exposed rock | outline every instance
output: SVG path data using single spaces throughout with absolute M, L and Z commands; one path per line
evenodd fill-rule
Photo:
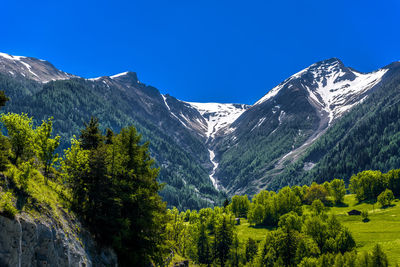
M 55 223 L 42 219 L 34 219 L 26 213 L 13 220 L 0 215 L 0 266 L 55 266 L 59 267 L 68 266 L 117 266 L 117 258 L 114 252 L 110 249 L 98 249 L 94 241 L 90 236 L 88 232 L 83 231 L 79 234 L 69 228 L 59 226 Z

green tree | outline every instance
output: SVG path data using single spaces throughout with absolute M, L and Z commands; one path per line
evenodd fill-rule
M 371 264 L 368 266 L 375 267 L 387 267 L 388 265 L 388 260 L 386 255 L 379 244 L 376 244 L 376 245 L 373 249 L 371 256 Z
M 34 155 L 35 132 L 33 129 L 33 125 L 32 118 L 28 117 L 27 114 L 22 113 L 21 115 L 12 113 L 6 114 L 1 114 L 1 122 L 5 125 L 9 139 L 11 144 L 12 154 L 12 163 L 17 164 L 19 159 L 28 160 Z
M 318 199 L 325 203 L 326 203 L 326 198 L 327 198 L 329 194 L 327 190 L 326 190 L 324 186 L 314 183 L 308 188 L 306 195 L 305 196 L 305 201 L 309 204 L 311 204 L 313 201 Z
M 334 199 L 334 202 L 337 204 L 343 203 L 344 197 L 346 193 L 346 190 L 344 181 L 339 179 L 335 179 L 330 182 L 330 188 L 329 186 L 330 192 L 331 194 Z
M 10 150 L 10 144 L 8 138 L 4 137 L 2 133 L 0 133 L 0 171 L 5 171 L 9 162 Z M 0 91 L 0 108 L 4 106 L 9 99 L 5 94 L 5 92 L 4 91 Z
M 347 228 L 343 228 L 342 230 L 336 238 L 336 246 L 339 251 L 339 252 L 344 253 L 344 252 L 353 250 L 355 248 L 356 244 L 350 232 Z
M 81 142 L 81 145 L 82 149 L 88 150 L 97 148 L 103 140 L 103 137 L 100 130 L 99 125 L 99 121 L 96 117 L 91 117 L 89 123 L 85 123 L 85 128 L 81 130 L 80 138 Z
M 368 222 L 369 220 L 369 214 L 367 210 L 363 210 L 361 213 L 363 223 L 364 222 Z
M 57 160 L 59 155 L 54 152 L 60 144 L 60 136 L 57 136 L 51 139 L 53 127 L 52 118 L 50 118 L 46 121 L 43 121 L 41 125 L 36 130 L 36 140 L 35 144 L 37 153 L 39 158 L 44 166 L 44 175 L 47 180 L 49 173 L 51 167 Z
M 378 201 L 381 205 L 383 207 L 390 206 L 392 201 L 394 200 L 394 196 L 392 191 L 389 189 L 387 189 L 381 193 L 378 197 Z
M 11 100 L 6 96 L 4 91 L 2 89 L 0 92 L 0 107 L 4 107 L 7 101 Z
M 225 266 L 225 262 L 227 261 L 230 251 L 230 246 L 232 245 L 233 239 L 233 231 L 232 226 L 228 220 L 229 220 L 226 215 L 223 215 L 221 221 L 217 227 L 216 230 L 215 235 L 214 246 L 215 256 L 219 261 L 220 266 Z
M 11 148 L 10 143 L 8 138 L 4 136 L 0 133 L 0 171 L 5 171 L 7 168 L 7 166 L 9 163 L 10 152 Z
M 200 225 L 199 233 L 197 241 L 197 262 L 201 264 L 205 264 L 210 265 L 212 261 L 210 245 L 209 237 L 208 236 L 205 225 L 202 222 Z
M 248 238 L 247 243 L 246 241 L 245 252 L 246 261 L 248 262 L 252 262 L 257 253 L 258 248 L 255 240 L 251 238 Z
M 310 208 L 312 212 L 316 215 L 320 215 L 325 212 L 326 208 L 322 201 L 318 199 L 317 199 L 313 201 Z
M 231 208 L 236 217 L 242 217 L 247 218 L 247 214 L 249 209 L 250 203 L 249 199 L 248 199 L 247 195 L 241 196 L 235 195 L 232 199 L 231 204 Z
M 163 255 L 169 251 L 166 246 L 165 229 L 167 219 L 165 205 L 158 194 L 161 187 L 156 180 L 159 170 L 153 166 L 155 162 L 150 157 L 148 149 L 149 143 L 141 144 L 141 137 L 133 126 L 123 129 L 108 142 L 101 134 L 97 120 L 92 118 L 82 131 L 80 140 L 72 140 L 72 147 L 65 152 L 65 157 L 62 162 L 62 169 L 73 193 L 73 208 L 79 214 L 98 240 L 107 245 L 112 245 L 118 255 L 120 266 L 144 266 L 150 263 L 161 264 L 163 260 Z

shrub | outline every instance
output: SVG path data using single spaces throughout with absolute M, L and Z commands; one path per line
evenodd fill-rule
M 0 211 L 3 216 L 10 218 L 14 218 L 18 211 L 14 206 L 13 199 L 12 201 L 12 196 L 11 192 L 5 192 L 7 193 L 3 193 L 0 197 Z
M 394 197 L 393 193 L 390 189 L 386 189 L 385 191 L 381 193 L 378 197 L 378 201 L 381 205 L 383 207 L 391 205 L 391 203 L 394 199 Z
M 363 210 L 361 213 L 363 223 L 364 222 L 368 222 L 369 220 L 369 215 L 367 210 Z

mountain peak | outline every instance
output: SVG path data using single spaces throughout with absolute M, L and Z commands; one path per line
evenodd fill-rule
M 14 77 L 19 76 L 39 82 L 44 83 L 54 80 L 61 80 L 68 79 L 76 77 L 76 76 L 66 73 L 57 69 L 50 63 L 44 60 L 38 59 L 32 57 L 16 56 L 5 53 L 0 53 L 0 73 L 10 76 Z
M 122 73 L 120 73 L 109 77 L 112 79 L 116 79 L 117 80 L 130 82 L 139 83 L 138 77 L 136 72 L 127 71 Z

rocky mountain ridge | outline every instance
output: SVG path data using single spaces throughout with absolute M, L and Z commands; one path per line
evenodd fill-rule
M 210 103 L 198 103 L 181 101 L 167 94 L 163 95 L 156 88 L 141 83 L 135 72 L 125 72 L 111 76 L 105 76 L 89 79 L 80 78 L 55 69 L 52 65 L 36 59 L 0 54 L 0 73 L 14 81 L 23 81 L 30 89 L 25 95 L 34 95 L 34 101 L 58 102 L 57 110 L 64 110 L 61 99 L 69 99 L 73 96 L 81 98 L 90 92 L 100 105 L 107 105 L 93 114 L 104 118 L 108 122 L 107 126 L 117 130 L 123 126 L 121 121 L 132 121 L 154 146 L 150 150 L 161 168 L 160 181 L 167 183 L 167 191 L 172 190 L 164 196 L 173 206 L 183 202 L 178 196 L 184 187 L 188 195 L 195 195 L 207 203 L 212 204 L 218 194 L 225 192 L 229 194 L 254 193 L 269 186 L 272 180 L 281 174 L 288 164 L 295 161 L 345 114 L 383 85 L 393 68 L 389 66 L 370 73 L 362 73 L 346 66 L 338 59 L 334 58 L 315 63 L 293 75 L 272 89 L 253 105 Z M 64 129 L 78 129 L 78 121 L 92 111 L 86 107 L 87 103 L 73 104 L 74 110 L 59 112 L 72 124 Z M 8 110 L 53 116 L 40 107 L 32 107 L 31 99 L 22 102 L 14 97 L 15 102 Z M 53 91 L 60 87 L 71 91 L 65 96 L 54 96 Z M 103 113 L 105 109 L 109 109 L 108 113 L 115 113 L 112 119 L 108 119 L 110 114 Z M 315 163 L 311 163 L 303 168 L 311 170 Z M 29 84 L 31 80 L 43 85 Z M 10 95 L 19 95 L 12 91 Z

